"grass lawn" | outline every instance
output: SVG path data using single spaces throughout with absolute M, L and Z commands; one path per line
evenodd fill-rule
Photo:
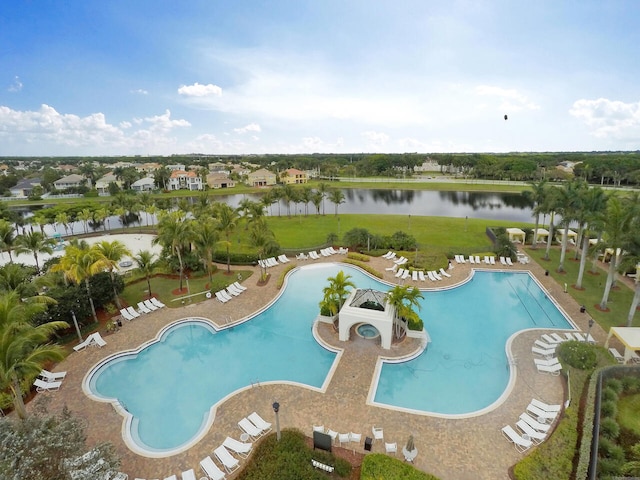
M 229 276 L 226 272 L 226 268 L 220 268 L 213 276 L 211 286 L 207 274 L 189 275 L 189 292 L 187 292 L 187 281 L 183 279 L 183 292 L 178 292 L 180 284 L 178 277 L 172 278 L 161 276 L 157 276 L 151 279 L 151 288 L 153 296 L 157 297 L 169 307 L 181 307 L 183 298 L 187 304 L 204 300 L 206 292 L 211 291 L 215 292 L 238 280 L 239 275 L 245 280 L 252 275 L 253 271 L 233 268 Z M 127 284 L 121 298 L 130 305 L 136 306 L 138 302 L 148 298 L 148 286 L 145 279 L 140 279 Z
M 564 266 L 567 273 L 561 274 L 556 271 L 558 266 L 561 252 L 559 246 L 551 249 L 549 262 L 542 260 L 546 250 L 542 247 L 535 250 L 528 247 L 526 252 L 544 268 L 549 271 L 550 275 L 562 286 L 565 282 L 568 287 L 568 293 L 579 303 L 585 306 L 588 313 L 607 333 L 612 326 L 626 326 L 626 321 L 633 297 L 633 291 L 621 282 L 619 287 L 611 290 L 608 304 L 609 312 L 600 312 L 595 306 L 600 304 L 604 290 L 607 276 L 607 272 L 600 269 L 598 275 L 594 275 L 588 272 L 591 266 L 591 261 L 587 262 L 583 279 L 584 290 L 577 290 L 571 286 L 577 282 L 579 267 L 579 261 L 573 261 L 574 251 L 568 249 Z M 640 315 L 636 314 L 633 325 L 640 326 Z

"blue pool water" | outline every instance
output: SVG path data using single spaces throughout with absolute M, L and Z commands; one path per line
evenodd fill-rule
M 103 364 L 89 378 L 88 389 L 101 399 L 117 399 L 133 417 L 130 434 L 139 448 L 152 452 L 169 452 L 193 441 L 206 425 L 210 407 L 235 391 L 257 382 L 290 381 L 321 389 L 337 355 L 317 345 L 311 331 L 327 278 L 342 270 L 351 275 L 358 288 L 373 288 L 385 291 L 390 288 L 346 265 L 313 265 L 293 273 L 282 296 L 269 308 L 243 324 L 218 332 L 202 321 L 190 321 L 167 329 L 158 341 L 136 353 L 118 357 Z M 398 364 L 383 364 L 374 402 L 425 411 L 449 414 L 473 412 L 489 405 L 501 395 L 507 384 L 509 374 L 504 343 L 512 333 L 526 328 L 539 327 L 570 328 L 569 324 L 534 281 L 526 274 L 490 272 L 477 272 L 472 281 L 458 288 L 441 292 L 425 292 L 420 314 L 432 340 L 427 351 L 414 360 Z

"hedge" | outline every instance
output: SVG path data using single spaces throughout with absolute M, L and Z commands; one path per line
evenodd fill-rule
M 367 454 L 362 463 L 360 480 L 439 480 L 438 478 L 430 474 L 421 471 L 408 464 L 384 454 Z

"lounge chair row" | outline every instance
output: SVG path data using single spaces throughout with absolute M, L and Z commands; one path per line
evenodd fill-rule
M 238 425 L 243 431 L 245 433 L 254 440 L 271 431 L 271 423 L 265 421 L 257 412 L 254 412 L 248 416 L 242 419 L 238 423 Z
M 138 311 L 132 306 L 127 307 L 120 310 L 121 316 L 126 320 L 130 321 L 141 316 L 143 314 L 147 314 L 158 309 L 165 307 L 165 304 L 160 301 L 157 298 L 153 297 L 151 298 L 137 303 Z
M 629 350 L 630 354 L 630 358 L 627 360 L 624 355 L 623 355 L 614 347 L 610 347 L 608 350 L 611 355 L 615 358 L 618 363 L 623 364 L 628 362 L 637 364 L 640 363 L 640 357 L 634 350 Z
M 258 263 L 260 267 L 265 268 L 274 267 L 278 265 L 280 263 L 274 258 L 276 257 L 271 257 L 264 260 L 258 259 Z
M 335 254 L 347 254 L 349 250 L 348 248 L 339 247 L 338 251 L 332 247 L 328 247 L 320 250 L 320 254 L 316 251 L 311 251 L 307 254 L 302 252 L 296 256 L 296 260 L 306 260 L 310 259 L 313 260 L 317 260 L 323 257 L 328 257 Z
M 66 376 L 67 372 L 57 372 L 53 373 L 47 370 L 42 369 L 40 373 L 38 378 L 35 379 L 34 383 L 37 392 L 56 391 L 61 387 L 62 381 Z
M 594 338 L 589 334 L 581 334 L 583 333 L 572 331 L 574 332 L 566 332 L 564 337 L 560 336 L 558 333 L 554 332 L 550 334 L 545 334 L 541 335 L 541 341 L 546 343 L 548 345 L 556 345 L 566 341 L 571 341 L 588 342 L 594 344 L 596 343 Z
M 529 449 L 532 445 L 536 445 L 545 440 L 551 427 L 549 423 L 554 421 L 561 410 L 561 405 L 550 405 L 536 399 L 532 399 L 525 412 L 521 414 L 516 424 L 519 434 L 510 424 L 502 428 L 503 435 L 514 444 L 517 451 L 523 452 Z
M 82 350 L 88 346 L 95 346 L 102 347 L 106 345 L 106 341 L 102 338 L 99 332 L 94 333 L 89 335 L 84 341 L 77 345 L 73 347 L 74 351 L 78 351 Z
M 237 296 L 244 292 L 244 291 L 248 289 L 236 281 L 225 289 L 220 290 L 214 293 L 216 297 L 221 303 L 225 303 L 230 300 L 235 296 Z
M 445 268 L 440 268 L 439 273 L 435 271 L 427 271 L 425 277 L 425 272 L 421 270 L 413 270 L 398 268 L 397 264 L 385 270 L 395 272 L 395 277 L 402 279 L 406 279 L 410 277 L 414 282 L 419 280 L 424 282 L 428 279 L 432 281 L 438 281 L 442 280 L 442 277 L 450 277 L 452 276 L 443 269 Z

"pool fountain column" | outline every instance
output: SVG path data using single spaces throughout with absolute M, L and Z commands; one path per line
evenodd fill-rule
M 280 441 L 281 437 L 280 427 L 279 420 L 279 411 L 280 405 L 277 401 L 272 404 L 272 407 L 275 413 L 276 421 L 276 435 L 277 441 Z

